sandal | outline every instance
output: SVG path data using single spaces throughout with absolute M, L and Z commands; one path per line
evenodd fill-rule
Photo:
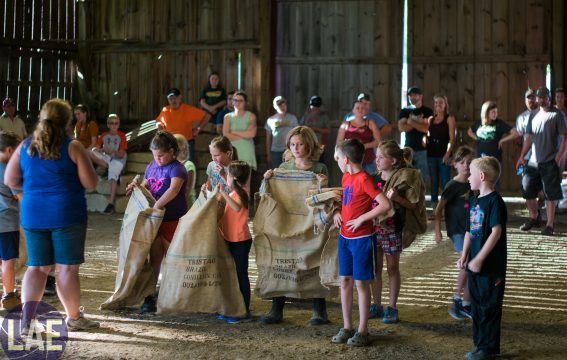
M 360 347 L 361 346 L 367 346 L 369 343 L 369 339 L 368 334 L 364 334 L 364 335 L 358 332 L 356 332 L 352 337 L 348 339 L 347 344 L 348 345 Z
M 332 337 L 331 341 L 332 343 L 341 344 L 346 343 L 353 335 L 355 333 L 354 330 L 350 330 L 343 328 L 341 328 L 338 333 L 334 336 Z

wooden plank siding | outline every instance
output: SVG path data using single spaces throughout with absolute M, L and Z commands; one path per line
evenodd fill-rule
M 551 20 L 552 0 L 409 0 L 409 31 L 408 56 L 410 85 L 420 86 L 424 93 L 424 104 L 432 108 L 434 94 L 440 93 L 448 95 L 451 111 L 456 117 L 458 124 L 458 140 L 473 145 L 473 141 L 466 135 L 466 130 L 480 115 L 481 104 L 489 99 L 497 102 L 500 118 L 513 125 L 518 114 L 525 110 L 524 93 L 528 86 L 535 88 L 545 85 L 546 67 L 551 61 Z M 517 194 L 520 188 L 520 182 L 514 170 L 518 149 L 516 144 L 508 143 L 504 148 L 503 164 L 502 189 Z
M 76 9 L 74 0 L 1 0 L 0 5 L 0 17 L 2 24 L 0 31 L 0 97 L 10 96 L 16 100 L 18 113 L 26 120 L 26 124 L 29 128 L 34 124 L 42 104 L 52 97 L 58 97 L 73 101 L 75 97 L 75 66 L 77 55 L 76 32 Z

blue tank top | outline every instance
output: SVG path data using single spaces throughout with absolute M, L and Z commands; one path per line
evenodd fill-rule
M 22 146 L 20 156 L 20 166 L 22 174 L 23 194 L 22 201 L 20 205 L 20 220 L 23 228 L 32 229 L 54 229 L 85 222 L 87 218 L 85 191 L 79 180 L 77 165 L 70 159 L 68 150 L 71 139 L 66 137 L 60 149 L 60 160 L 40 160 L 37 150 L 31 158 L 27 152 L 30 144 L 30 139 L 26 139 Z

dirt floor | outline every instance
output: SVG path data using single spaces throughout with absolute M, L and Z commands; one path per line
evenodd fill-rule
M 330 339 L 342 325 L 340 303 L 339 299 L 332 299 L 329 305 L 331 324 L 318 327 L 310 327 L 307 323 L 311 315 L 311 303 L 299 302 L 286 304 L 283 324 L 264 326 L 257 321 L 258 317 L 268 311 L 271 303 L 253 296 L 252 305 L 253 321 L 230 325 L 216 319 L 213 314 L 198 314 L 188 317 L 167 317 L 155 315 L 139 315 L 136 310 L 116 312 L 98 310 L 99 305 L 112 293 L 117 268 L 116 251 L 121 221 L 120 215 L 106 216 L 91 213 L 89 220 L 86 261 L 81 270 L 82 301 L 88 316 L 101 321 L 101 329 L 88 333 L 72 333 L 63 359 L 184 359 L 190 358 L 265 359 L 327 359 L 342 358 L 365 359 L 460 359 L 472 348 L 471 321 L 454 321 L 447 313 L 447 305 L 451 296 L 456 276 L 456 255 L 449 240 L 437 247 L 431 230 L 403 253 L 401 268 L 403 279 L 399 304 L 401 323 L 386 325 L 377 320 L 370 320 L 371 347 L 359 348 L 331 344 Z M 554 237 L 544 237 L 535 232 L 527 234 L 519 231 L 521 210 L 512 211 L 508 229 L 509 263 L 502 329 L 502 359 L 566 359 L 567 348 L 567 256 L 566 215 L 559 215 L 561 233 Z M 54 297 L 44 299 L 60 309 L 61 305 Z M 252 281 L 256 270 L 252 263 L 250 270 Z

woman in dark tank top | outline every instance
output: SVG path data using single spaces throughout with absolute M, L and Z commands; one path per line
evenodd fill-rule
M 434 115 L 428 119 L 429 127 L 427 135 L 427 155 L 430 179 L 431 203 L 434 209 L 438 201 L 439 185 L 442 190 L 449 181 L 451 177 L 451 172 L 450 157 L 454 146 L 456 122 L 454 116 L 449 115 L 449 104 L 446 96 L 440 95 L 434 95 Z

